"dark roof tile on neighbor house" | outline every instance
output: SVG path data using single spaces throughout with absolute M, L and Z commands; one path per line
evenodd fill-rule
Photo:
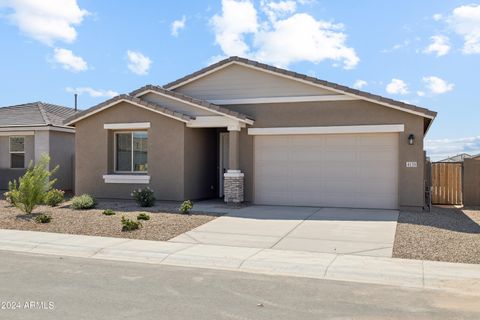
M 230 63 L 235 62 L 255 67 L 279 74 L 306 81 L 329 88 L 358 96 L 367 99 L 381 103 L 386 103 L 390 105 L 409 110 L 423 114 L 429 117 L 434 118 L 437 114 L 436 112 L 410 104 L 355 89 L 335 83 L 323 80 L 302 74 L 255 61 L 235 56 L 232 56 L 181 78 L 162 86 L 166 89 L 171 89 L 185 82 L 208 73 L 213 70 Z
M 32 102 L 34 103 L 29 103 L 11 106 L 1 107 L 0 110 L 0 127 L 21 126 L 64 126 L 63 121 L 78 112 L 71 108 L 42 102 Z

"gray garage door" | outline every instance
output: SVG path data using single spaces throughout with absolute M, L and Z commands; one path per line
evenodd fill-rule
M 372 208 L 396 209 L 398 205 L 398 133 L 380 133 L 378 134 L 298 135 L 286 135 L 254 136 L 254 183 L 255 203 L 263 204 Z

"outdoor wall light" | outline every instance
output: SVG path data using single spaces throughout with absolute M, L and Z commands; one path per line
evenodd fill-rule
M 408 137 L 408 143 L 409 145 L 413 145 L 414 144 L 415 136 L 412 134 L 411 133 Z

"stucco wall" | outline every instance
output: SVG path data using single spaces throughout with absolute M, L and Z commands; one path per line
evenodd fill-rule
M 57 181 L 54 187 L 63 190 L 72 190 L 73 186 L 73 159 L 75 152 L 75 134 L 65 132 L 49 131 L 49 151 L 51 160 L 50 165 L 51 170 L 58 164 L 59 168 L 54 177 Z
M 76 157 L 75 194 L 89 193 L 100 198 L 123 198 L 130 199 L 130 193 L 135 188 L 147 186 L 145 185 L 123 184 L 105 184 L 102 175 L 113 172 L 112 157 L 112 146 L 113 138 L 109 139 L 109 130 L 104 129 L 103 124 L 109 123 L 150 122 L 151 126 L 148 130 L 149 137 L 148 142 L 148 173 L 151 177 L 150 186 L 155 192 L 156 198 L 164 200 L 184 200 L 184 123 L 178 121 L 129 104 L 124 102 L 80 121 L 76 125 Z
M 399 134 L 399 205 L 403 207 L 422 207 L 424 202 L 423 188 L 424 166 L 423 141 L 423 118 L 418 116 L 375 104 L 359 100 L 359 101 L 325 102 L 245 105 L 227 107 L 252 117 L 256 121 L 252 127 L 270 127 L 356 125 L 405 124 L 405 132 Z M 249 136 L 246 129 L 242 129 L 240 150 L 240 166 L 245 175 L 245 193 L 246 201 L 253 201 L 254 190 L 253 181 L 253 136 Z M 418 168 L 406 168 L 406 161 L 417 161 Z M 407 138 L 411 134 L 415 134 L 415 145 L 408 145 Z
M 0 190 L 8 189 L 8 182 L 12 180 L 17 179 L 24 174 L 26 170 L 22 169 L 11 169 L 10 166 L 9 138 L 10 136 L 0 136 Z M 34 136 L 28 134 L 25 138 L 25 167 L 28 167 L 30 161 L 34 160 Z M 22 136 L 21 132 L 20 132 L 14 136 Z

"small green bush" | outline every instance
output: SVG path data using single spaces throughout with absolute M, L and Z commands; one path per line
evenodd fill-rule
M 40 215 L 36 217 L 35 216 L 35 221 L 38 223 L 49 223 L 51 221 L 52 217 L 50 215 L 46 214 L 42 214 Z
M 126 216 L 122 216 L 121 222 L 122 224 L 122 231 L 131 231 L 139 229 L 142 225 L 141 222 L 132 220 L 127 218 L 124 217 Z
M 45 204 L 49 206 L 54 207 L 63 202 L 64 198 L 64 191 L 57 189 L 50 189 L 52 190 L 48 191 L 46 195 L 44 200 Z
M 7 201 L 10 205 L 15 206 L 14 199 L 12 197 L 12 191 L 8 191 L 3 194 L 5 199 L 5 201 Z
M 50 159 L 48 155 L 43 154 L 39 162 L 33 166 L 32 160 L 30 163 L 26 173 L 17 180 L 11 181 L 9 182 L 8 186 L 10 194 L 11 203 L 25 213 L 30 214 L 36 207 L 44 202 L 45 196 L 55 183 L 57 179 L 51 179 L 51 177 L 58 169 L 57 165 L 52 171 L 48 171 Z
M 139 215 L 138 213 L 137 220 L 150 220 L 150 216 L 146 213 L 140 213 Z
M 87 194 L 84 194 L 80 196 L 76 196 L 72 198 L 72 202 L 71 207 L 76 210 L 86 210 L 91 209 L 95 207 L 96 203 L 95 199 L 91 196 Z
M 134 191 L 130 194 L 138 204 L 142 207 L 152 207 L 154 204 L 156 199 L 155 198 L 153 190 L 152 190 L 148 187 L 147 187 L 143 189 L 133 190 Z
M 191 209 L 193 208 L 193 202 L 189 200 L 187 200 L 183 202 L 180 207 L 179 210 L 182 214 L 189 214 Z
M 107 209 L 103 211 L 103 215 L 112 216 L 110 215 L 115 215 L 116 213 L 111 209 Z

